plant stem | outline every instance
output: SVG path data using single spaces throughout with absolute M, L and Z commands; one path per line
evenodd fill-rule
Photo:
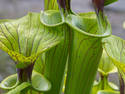
M 102 75 L 100 72 L 101 78 L 101 90 L 105 90 L 103 89 L 107 88 L 108 84 L 108 76 L 106 75 Z
M 64 22 L 67 15 L 72 13 L 71 8 L 71 0 L 57 0 L 59 7 L 62 17 L 62 19 Z
M 32 64 L 27 67 L 23 69 L 21 69 L 17 68 L 18 78 L 19 81 L 22 82 L 31 82 L 32 71 L 33 69 L 34 63 Z
M 120 94 L 125 94 L 125 84 L 123 79 L 121 75 L 120 76 Z

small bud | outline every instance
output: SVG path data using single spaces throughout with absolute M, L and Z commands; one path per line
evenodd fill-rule
M 66 9 L 66 1 L 64 0 L 57 0 L 58 3 L 60 8 Z
M 66 6 L 67 10 L 71 10 L 71 0 L 66 0 Z
M 95 10 L 99 13 L 100 11 L 103 12 L 104 6 L 104 0 L 92 0 Z
M 71 0 L 57 0 L 58 3 L 60 8 L 62 8 L 67 11 L 70 11 L 71 10 L 71 6 L 70 3 L 71 5 Z
M 104 8 L 104 0 L 92 0 L 93 6 L 94 6 L 97 17 L 97 20 L 100 33 L 105 32 L 106 28 L 107 28 L 107 24 L 108 24 L 106 17 L 105 19 Z
M 71 4 L 71 0 L 57 0 L 59 7 L 62 17 L 63 21 L 65 21 L 67 15 L 72 13 L 70 5 Z

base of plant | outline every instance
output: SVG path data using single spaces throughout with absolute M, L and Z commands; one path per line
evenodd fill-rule
M 0 84 L 0 88 L 7 90 L 9 90 L 8 94 L 10 92 L 14 92 L 15 90 L 15 94 L 24 90 L 27 88 L 32 89 L 35 91 L 39 92 L 43 92 L 47 91 L 51 89 L 51 83 L 42 75 L 34 71 L 33 72 L 31 80 L 31 84 L 30 82 L 24 82 L 20 83 L 17 78 L 18 78 L 17 75 L 17 74 L 12 75 L 4 79 Z

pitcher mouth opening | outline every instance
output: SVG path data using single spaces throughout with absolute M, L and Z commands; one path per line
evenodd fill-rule
M 98 28 L 98 22 L 97 24 L 96 14 L 93 12 L 89 12 L 91 13 L 85 13 L 85 15 L 88 14 L 87 16 L 84 16 L 84 13 L 82 16 L 72 15 L 73 14 L 68 15 L 67 20 L 66 20 L 68 25 L 73 28 L 73 29 L 78 31 L 79 32 L 89 36 L 96 37 L 107 37 L 111 35 L 111 26 L 109 22 L 108 22 L 106 27 L 105 28 L 104 32 L 100 33 L 99 29 Z M 91 15 L 95 15 L 94 17 L 91 17 Z
M 41 23 L 48 27 L 55 27 L 60 25 L 67 24 L 75 30 L 88 36 L 97 37 L 107 37 L 111 35 L 111 26 L 109 22 L 108 22 L 106 27 L 104 31 L 105 32 L 100 33 L 99 28 L 98 30 L 98 25 L 96 15 L 96 13 L 94 12 L 83 13 L 82 15 L 80 14 L 78 15 L 70 14 L 67 16 L 65 21 L 62 20 L 60 12 L 57 10 L 49 10 L 47 11 L 41 12 Z M 45 20 L 45 17 L 51 20 Z M 56 14 L 56 18 L 55 16 Z

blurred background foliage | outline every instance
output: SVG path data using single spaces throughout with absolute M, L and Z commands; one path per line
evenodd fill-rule
M 44 0 L 0 0 L 0 19 L 14 19 L 19 18 L 25 15 L 29 12 L 39 12 L 43 9 L 44 5 Z M 123 23 L 125 20 L 125 0 L 119 0 L 119 1 L 105 8 L 106 13 L 110 21 L 112 26 L 112 30 L 113 34 L 121 37 L 125 39 L 125 30 L 123 28 Z M 0 52 L 0 81 L 4 78 L 11 74 L 16 73 L 16 69 L 15 69 L 13 61 L 11 60 L 7 54 L 1 51 Z M 91 0 L 72 0 L 72 9 L 76 12 L 86 12 L 93 11 L 93 6 L 92 8 Z M 109 80 L 119 85 L 117 74 L 112 74 L 110 75 L 109 76 Z M 2 94 L 1 91 L 0 89 L 0 94 Z M 98 79 L 98 76 L 97 77 Z

